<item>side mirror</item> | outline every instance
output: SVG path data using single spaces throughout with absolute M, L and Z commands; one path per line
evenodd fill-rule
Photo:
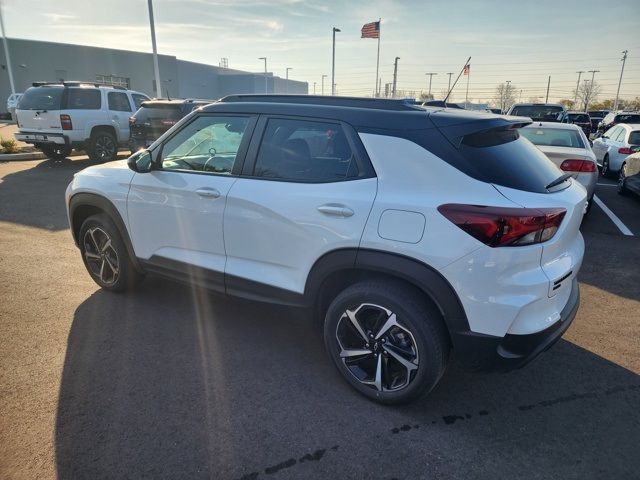
M 138 173 L 146 173 L 152 170 L 152 156 L 150 150 L 140 150 L 132 155 L 128 158 L 127 163 L 130 169 Z

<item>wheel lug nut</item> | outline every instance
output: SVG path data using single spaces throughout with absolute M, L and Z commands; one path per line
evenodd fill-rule
M 384 343 L 386 342 L 385 338 L 382 338 L 381 342 L 382 340 L 382 343 Z

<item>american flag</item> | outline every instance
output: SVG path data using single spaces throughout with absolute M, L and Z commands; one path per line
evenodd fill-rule
M 470 64 L 468 64 L 464 67 L 463 71 L 463 75 L 469 75 L 470 71 Z
M 361 32 L 361 38 L 372 38 L 376 39 L 379 38 L 380 32 L 380 21 L 368 23 L 362 27 Z

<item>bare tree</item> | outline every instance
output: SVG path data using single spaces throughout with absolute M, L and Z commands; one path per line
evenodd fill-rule
M 497 86 L 494 99 L 496 106 L 502 110 L 503 112 L 508 110 L 516 101 L 516 87 L 509 82 L 503 83 Z
M 601 86 L 596 81 L 592 82 L 586 79 L 579 87 L 577 91 L 574 88 L 573 95 L 577 97 L 577 101 L 576 105 L 579 105 L 583 111 L 587 111 L 590 104 L 596 102 L 597 98 L 601 91 Z

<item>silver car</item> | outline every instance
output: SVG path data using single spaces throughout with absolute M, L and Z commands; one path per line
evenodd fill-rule
M 520 129 L 520 134 L 535 145 L 552 161 L 562 170 L 573 174 L 572 176 L 585 187 L 590 207 L 598 176 L 596 158 L 582 129 L 576 125 L 551 122 L 535 122 Z

